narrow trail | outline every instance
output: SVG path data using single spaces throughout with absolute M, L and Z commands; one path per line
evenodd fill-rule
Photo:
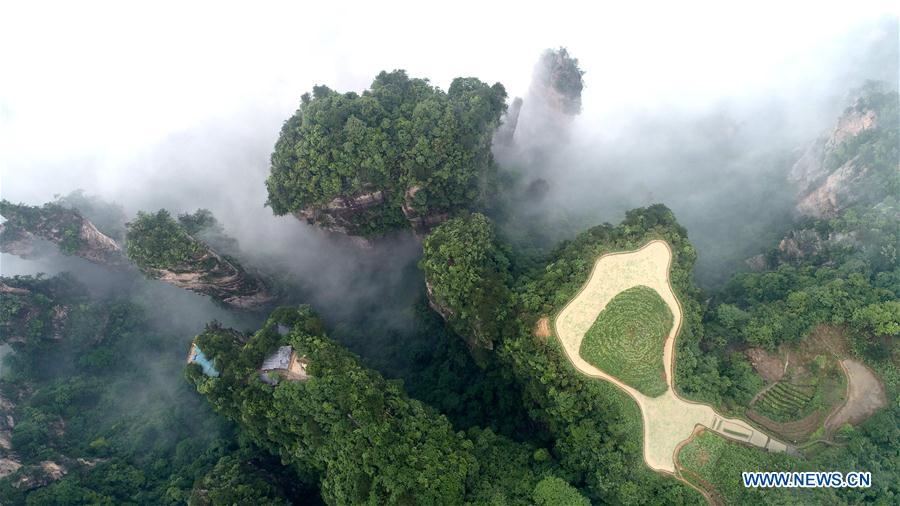
M 708 405 L 686 400 L 676 394 L 673 384 L 674 378 L 675 340 L 682 326 L 682 308 L 670 284 L 669 274 L 672 258 L 671 248 L 664 240 L 654 240 L 637 250 L 603 255 L 597 259 L 587 282 L 554 319 L 552 328 L 573 367 L 585 376 L 609 381 L 626 392 L 637 402 L 642 414 L 644 433 L 643 457 L 649 467 L 657 471 L 677 476 L 676 452 L 681 443 L 689 439 L 698 426 L 705 427 L 727 438 L 760 447 L 769 451 L 785 451 L 790 448 L 742 420 L 722 416 Z M 579 352 L 583 338 L 607 303 L 620 292 L 639 284 L 655 289 L 670 308 L 674 317 L 673 325 L 664 345 L 664 367 L 668 390 L 658 397 L 649 397 L 585 361 Z

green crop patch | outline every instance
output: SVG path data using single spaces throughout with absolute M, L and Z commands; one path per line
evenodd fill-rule
M 665 302 L 656 291 L 646 286 L 635 286 L 616 295 L 601 312 L 581 343 L 580 354 L 588 362 L 648 396 L 656 397 L 664 393 L 667 389 L 663 360 L 665 340 L 674 323 L 673 314 Z

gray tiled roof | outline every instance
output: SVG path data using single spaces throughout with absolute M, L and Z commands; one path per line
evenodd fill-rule
M 289 368 L 291 355 L 293 351 L 291 346 L 281 346 L 271 355 L 265 359 L 261 367 L 262 370 L 287 369 Z

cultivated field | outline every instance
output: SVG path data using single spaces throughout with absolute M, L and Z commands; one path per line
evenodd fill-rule
M 797 503 L 797 494 L 789 490 L 743 488 L 741 473 L 747 471 L 785 471 L 793 469 L 795 464 L 789 457 L 783 454 L 772 454 L 731 441 L 714 432 L 703 430 L 681 447 L 677 455 L 678 467 L 684 477 L 689 481 L 709 492 L 714 503 L 740 504 L 758 504 L 762 502 L 763 496 L 787 504 Z
M 633 397 L 640 408 L 643 422 L 644 460 L 651 469 L 676 475 L 675 453 L 680 444 L 689 439 L 699 424 L 732 439 L 777 452 L 786 450 L 787 446 L 739 419 L 727 419 L 719 415 L 708 405 L 687 401 L 677 396 L 672 388 L 675 338 L 681 325 L 682 315 L 681 308 L 669 283 L 669 270 L 672 254 L 667 242 L 656 239 L 638 250 L 604 255 L 598 258 L 589 279 L 579 292 L 557 315 L 551 328 L 562 346 L 567 358 L 578 371 L 587 376 L 609 381 Z M 661 354 L 666 387 L 662 395 L 652 396 L 646 395 L 607 370 L 592 364 L 581 355 L 582 343 L 600 315 L 619 294 L 639 286 L 653 291 L 665 304 L 672 318 L 664 334 L 664 345 L 656 351 Z
M 615 296 L 600 313 L 593 325 L 586 334 L 580 348 L 580 354 L 587 361 L 648 396 L 655 397 L 663 394 L 667 388 L 663 359 L 664 346 L 668 333 L 672 328 L 673 316 L 667 305 L 654 289 L 641 285 L 626 290 Z
M 761 413 L 776 421 L 785 422 L 801 418 L 805 409 L 809 404 L 815 393 L 815 385 L 799 385 L 784 381 L 780 381 L 762 395 L 754 404 L 754 408 Z

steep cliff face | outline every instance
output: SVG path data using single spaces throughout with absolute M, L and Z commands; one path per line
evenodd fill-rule
M 839 118 L 834 128 L 811 144 L 791 169 L 788 179 L 797 189 L 796 211 L 800 219 L 771 252 L 748 259 L 747 264 L 753 270 L 760 271 L 786 263 L 804 262 L 825 263 L 844 255 L 856 254 L 877 265 L 896 262 L 897 248 L 894 239 L 900 214 L 897 197 L 900 193 L 900 112 L 897 93 L 876 83 L 870 83 L 858 91 L 858 96 Z
M 499 148 L 514 144 L 533 153 L 548 149 L 567 139 L 570 126 L 575 117 L 581 112 L 581 96 L 584 85 L 583 80 L 584 73 L 578 66 L 578 60 L 570 56 L 565 48 L 554 50 L 548 50 L 543 53 L 535 66 L 530 87 L 525 99 L 516 98 L 503 118 L 502 125 L 497 132 L 494 140 Z
M 429 304 L 467 344 L 470 351 L 493 350 L 494 344 L 504 333 L 508 304 L 511 298 L 509 269 L 509 260 L 496 242 L 492 225 L 485 216 L 476 213 L 471 215 L 456 217 L 435 228 L 424 240 L 424 256 L 420 266 L 425 275 L 427 296 Z
M 326 204 L 321 206 L 313 205 L 302 208 L 294 213 L 297 218 L 329 232 L 357 236 L 365 235 L 363 217 L 367 214 L 381 209 L 385 203 L 385 192 L 380 190 L 372 191 L 372 188 L 368 188 L 355 196 L 342 196 L 336 197 Z
M 129 224 L 126 236 L 126 251 L 129 259 L 148 276 L 194 292 L 209 296 L 230 307 L 245 310 L 258 310 L 275 300 L 264 281 L 259 277 L 246 271 L 236 260 L 218 253 L 207 244 L 190 234 L 184 224 L 172 218 L 166 210 L 151 214 L 139 213 L 138 218 Z
M 833 218 L 849 207 L 864 200 L 874 204 L 890 188 L 884 187 L 898 178 L 897 153 L 897 93 L 884 91 L 872 83 L 861 94 L 839 119 L 836 126 L 827 134 L 812 143 L 792 168 L 788 178 L 798 188 L 798 201 L 796 208 L 799 214 L 824 219 Z
M 254 310 L 265 306 L 274 299 L 260 280 L 251 276 L 237 264 L 224 258 L 208 248 L 199 255 L 186 262 L 166 268 L 155 269 L 149 268 L 143 270 L 150 276 L 178 287 L 209 296 L 229 306 L 239 309 Z
M 861 246 L 856 232 L 819 231 L 814 228 L 798 228 L 787 233 L 779 242 L 776 248 L 766 254 L 756 255 L 746 260 L 746 264 L 752 271 L 759 272 L 776 267 L 782 264 L 808 261 L 820 264 L 820 259 L 830 258 L 841 251 L 849 252 Z
M 127 264 L 121 248 L 114 240 L 101 232 L 76 210 L 64 207 L 54 202 L 39 206 L 16 205 L 4 200 L 0 202 L 0 213 L 7 221 L 0 226 L 0 251 L 28 258 L 39 256 L 40 248 L 35 239 L 45 240 L 56 245 L 62 253 L 81 257 L 95 263 L 115 268 L 124 268 Z

